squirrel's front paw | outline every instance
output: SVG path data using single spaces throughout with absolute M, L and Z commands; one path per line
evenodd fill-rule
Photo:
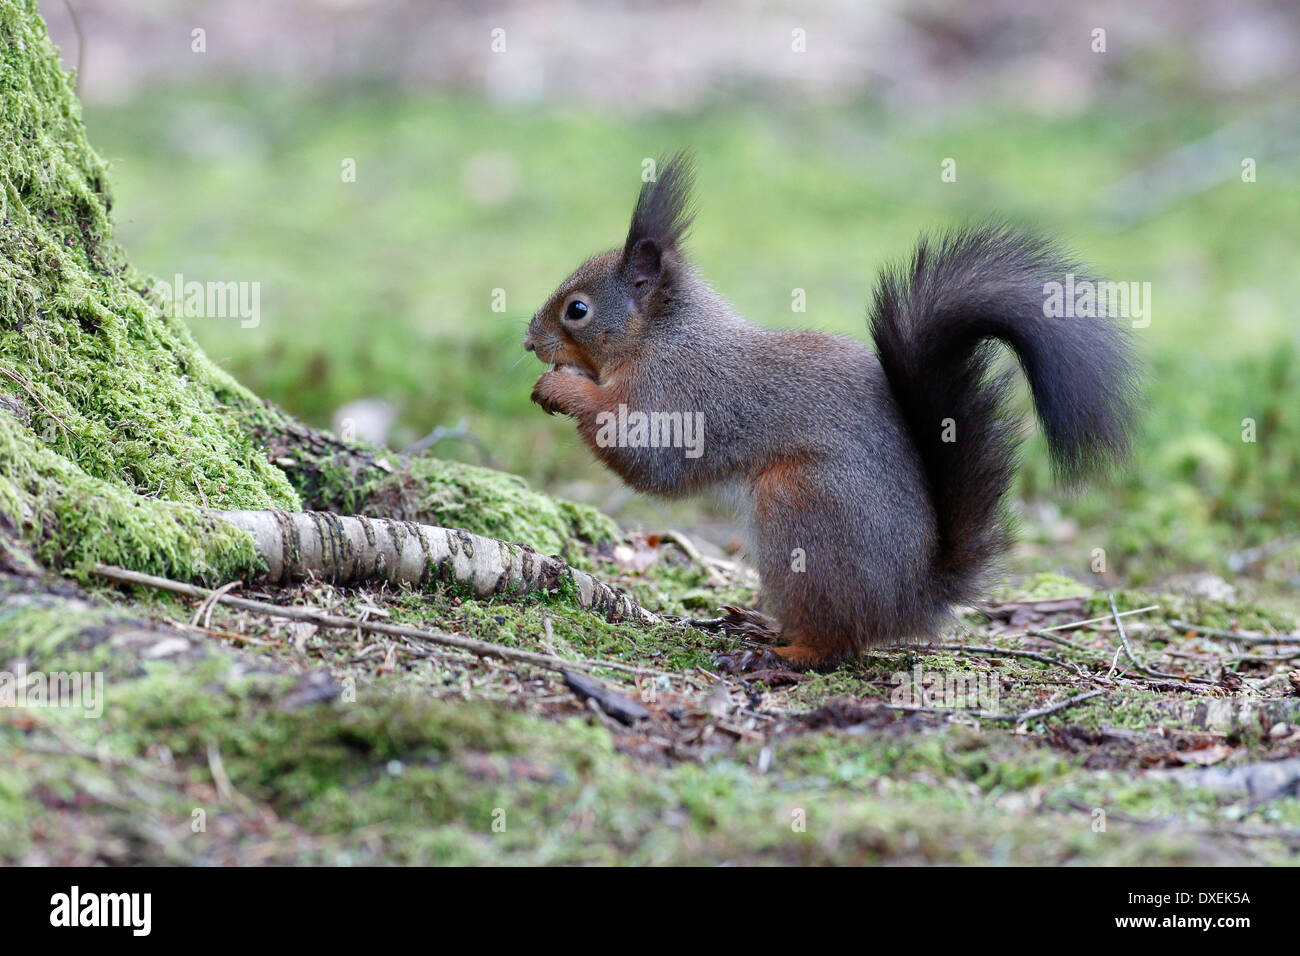
M 566 409 L 562 408 L 558 377 L 561 373 L 554 370 L 550 370 L 541 375 L 533 387 L 530 398 L 548 414 L 564 413 Z

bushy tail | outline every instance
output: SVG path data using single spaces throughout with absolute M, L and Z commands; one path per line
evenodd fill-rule
M 1076 284 L 1087 277 L 1048 242 L 999 226 L 979 226 L 921 240 L 909 264 L 886 272 L 879 281 L 871 317 L 871 330 L 883 368 L 920 453 L 937 515 L 940 544 L 935 569 L 947 602 L 969 601 L 983 569 L 1005 548 L 1008 532 L 1000 504 L 1014 473 L 1019 435 L 1002 408 L 1010 381 L 989 371 L 997 340 L 1012 348 L 1028 379 L 1058 477 L 1071 484 L 1126 457 L 1136 416 L 1138 371 L 1127 327 L 1105 316 L 1052 318 L 1047 307 L 1049 282 L 1065 285 L 1071 272 Z

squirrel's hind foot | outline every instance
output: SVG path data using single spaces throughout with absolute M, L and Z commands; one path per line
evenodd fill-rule
M 723 672 L 736 675 L 768 670 L 785 671 L 826 670 L 834 666 L 841 660 L 841 655 L 836 654 L 828 655 L 811 646 L 798 644 L 759 650 L 746 650 L 739 655 L 721 654 L 714 658 L 714 665 Z
M 796 643 L 773 648 L 770 652 L 783 662 L 786 667 L 794 670 L 829 669 L 840 662 L 842 655 L 837 653 L 829 653 L 810 645 Z

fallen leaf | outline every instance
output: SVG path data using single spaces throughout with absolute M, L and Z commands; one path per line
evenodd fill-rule
M 628 534 L 625 542 L 615 546 L 612 553 L 613 560 L 621 569 L 638 573 L 644 571 L 656 562 L 661 554 L 660 539 L 658 535 L 648 535 L 643 533 L 633 532 Z

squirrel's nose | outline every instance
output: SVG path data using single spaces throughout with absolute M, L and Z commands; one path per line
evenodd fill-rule
M 525 351 L 535 351 L 535 344 L 530 333 L 525 336 L 523 344 Z

